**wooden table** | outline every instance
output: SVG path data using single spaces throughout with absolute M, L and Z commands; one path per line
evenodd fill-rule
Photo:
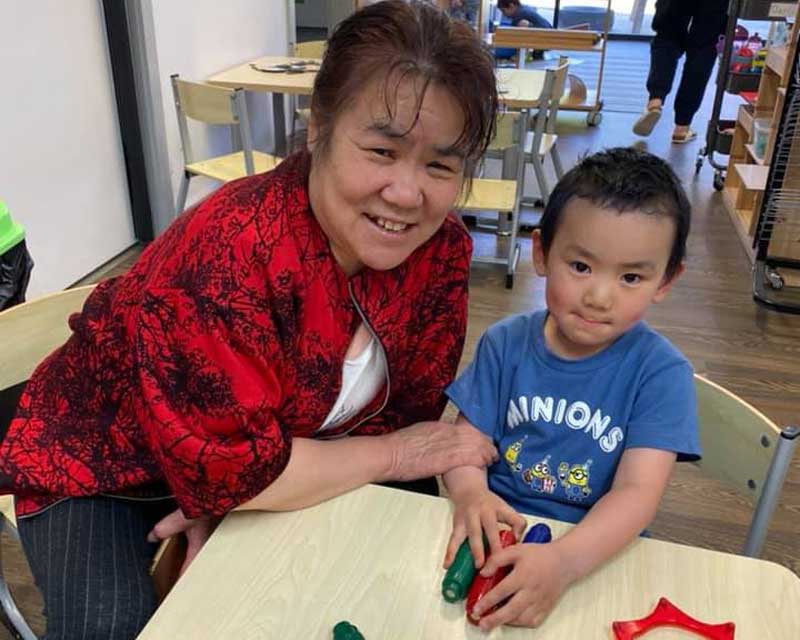
M 497 86 L 501 103 L 510 109 L 530 109 L 538 107 L 539 98 L 545 82 L 546 73 L 545 69 L 517 69 L 503 68 L 496 70 Z
M 273 109 L 273 128 L 275 139 L 274 154 L 283 158 L 287 153 L 284 103 L 283 94 L 296 95 L 311 95 L 316 71 L 310 71 L 299 73 L 275 73 L 260 71 L 255 68 L 262 69 L 276 65 L 300 61 L 302 58 L 279 56 L 269 56 L 260 58 L 227 70 L 208 78 L 208 83 L 231 88 L 243 88 L 250 91 L 271 93 Z
M 486 635 L 465 621 L 463 603 L 449 604 L 441 598 L 442 559 L 450 529 L 451 508 L 448 500 L 370 485 L 312 508 L 290 513 L 236 513 L 229 515 L 144 629 L 140 639 L 219 639 L 223 638 L 330 639 L 333 624 L 346 619 L 358 626 L 367 640 L 406 639 L 518 638 L 608 640 L 612 620 L 640 618 L 648 614 L 663 595 L 690 614 L 710 622 L 735 621 L 737 639 L 780 640 L 796 638 L 800 623 L 800 579 L 787 569 L 774 563 L 640 538 L 613 561 L 571 588 L 538 631 L 505 627 Z M 688 637 L 670 629 L 654 632 L 654 639 Z M 551 521 L 555 537 L 563 533 L 569 525 Z
M 231 88 L 243 88 L 250 91 L 272 93 L 273 123 L 275 142 L 274 154 L 283 158 L 286 154 L 286 131 L 283 95 L 308 95 L 312 93 L 314 80 L 316 73 L 312 71 L 294 74 L 284 73 L 270 73 L 256 70 L 252 67 L 264 68 L 278 64 L 286 64 L 300 59 L 298 58 L 271 56 L 258 59 L 227 70 L 208 78 L 208 83 Z M 545 74 L 544 70 L 499 69 L 497 73 L 501 102 L 513 109 L 535 108 L 544 83 Z

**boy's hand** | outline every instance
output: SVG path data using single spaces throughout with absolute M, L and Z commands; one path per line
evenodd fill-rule
M 445 569 L 450 566 L 459 547 L 465 538 L 469 538 L 469 543 L 476 569 L 480 569 L 484 563 L 484 554 L 483 533 L 485 532 L 492 554 L 501 550 L 498 523 L 505 523 L 513 529 L 516 536 L 520 538 L 526 527 L 526 520 L 504 501 L 485 487 L 468 490 L 451 496 L 454 506 L 453 527 L 443 565 Z
M 482 598 L 474 609 L 478 615 L 507 600 L 500 608 L 480 620 L 479 626 L 485 632 L 503 624 L 530 627 L 537 627 L 542 623 L 571 581 L 564 570 L 565 562 L 555 543 L 543 544 L 519 544 L 494 552 L 480 572 L 482 576 L 489 576 L 502 566 L 513 565 L 511 572 L 493 589 Z

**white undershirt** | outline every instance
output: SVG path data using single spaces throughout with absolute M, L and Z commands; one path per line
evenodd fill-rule
M 371 402 L 386 380 L 386 365 L 384 353 L 374 337 L 371 337 L 361 353 L 351 359 L 345 359 L 342 374 L 342 387 L 339 395 L 333 407 L 318 431 L 319 432 L 336 427 L 348 421 Z

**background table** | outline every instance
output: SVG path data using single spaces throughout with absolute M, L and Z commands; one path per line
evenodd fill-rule
M 287 152 L 284 102 L 283 95 L 311 95 L 316 71 L 309 71 L 298 73 L 276 73 L 260 71 L 253 68 L 253 65 L 261 69 L 280 64 L 286 64 L 311 59 L 292 57 L 263 57 L 227 70 L 208 78 L 208 83 L 229 88 L 242 88 L 251 91 L 272 93 L 273 117 L 273 128 L 275 139 L 274 154 L 283 158 Z
M 329 639 L 334 623 L 346 619 L 357 625 L 368 640 L 506 638 L 609 640 L 611 620 L 644 617 L 664 595 L 691 615 L 710 622 L 735 621 L 737 639 L 780 640 L 796 638 L 800 623 L 800 579 L 787 569 L 773 563 L 646 539 L 637 540 L 613 561 L 570 589 L 539 630 L 504 627 L 486 635 L 466 622 L 463 603 L 449 604 L 441 598 L 442 560 L 450 528 L 451 508 L 448 500 L 370 485 L 312 508 L 290 513 L 235 513 L 227 517 L 143 631 L 140 639 L 211 639 L 230 638 Z M 688 637 L 675 631 L 663 630 L 654 633 L 655 640 Z M 556 537 L 570 525 L 551 522 Z
M 287 153 L 286 139 L 286 127 L 283 95 L 311 95 L 316 73 L 312 71 L 301 73 L 272 73 L 255 70 L 252 65 L 262 69 L 271 66 L 301 60 L 298 58 L 273 56 L 260 58 L 227 70 L 208 78 L 208 83 L 229 88 L 242 88 L 250 91 L 271 93 L 273 109 L 273 128 L 275 139 L 274 154 L 283 158 Z M 544 83 L 545 70 L 497 69 L 497 76 L 501 103 L 512 109 L 535 108 L 538 104 L 538 99 Z

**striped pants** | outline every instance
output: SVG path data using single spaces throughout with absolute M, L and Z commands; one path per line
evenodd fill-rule
M 40 513 L 17 520 L 19 534 L 36 583 L 44 598 L 44 614 L 47 620 L 46 640 L 67 639 L 73 640 L 106 639 L 122 640 L 135 638 L 147 622 L 157 606 L 152 580 L 148 573 L 149 565 L 158 546 L 147 542 L 146 536 L 156 522 L 176 508 L 175 500 L 138 501 L 99 496 L 65 500 Z

